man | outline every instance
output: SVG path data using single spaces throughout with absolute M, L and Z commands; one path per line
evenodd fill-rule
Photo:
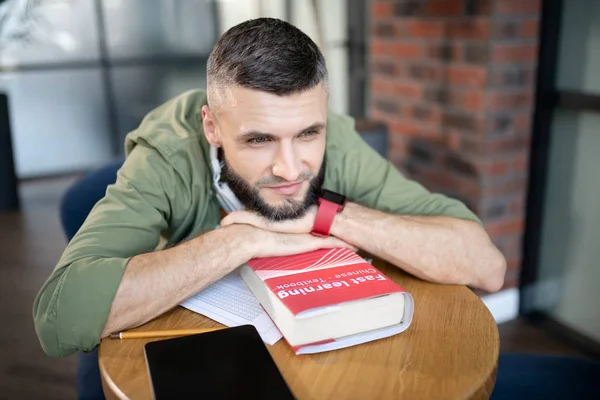
M 110 186 L 67 247 L 56 268 L 37 296 L 34 307 L 35 326 L 45 352 L 58 358 L 78 351 L 91 352 L 106 335 L 145 323 L 172 308 L 252 258 L 300 253 L 321 248 L 340 247 L 361 248 L 421 278 L 438 283 L 469 285 L 494 292 L 503 285 L 505 263 L 476 218 L 462 203 L 431 192 L 408 180 L 367 145 L 354 130 L 352 120 L 327 111 L 328 79 L 324 58 L 315 43 L 295 27 L 275 19 L 251 20 L 233 27 L 220 38 L 208 60 L 207 92 L 190 91 L 152 111 L 126 140 L 126 158 L 114 185 Z M 349 198 L 343 210 L 331 214 L 316 205 L 322 187 Z M 222 221 L 220 209 L 230 213 Z

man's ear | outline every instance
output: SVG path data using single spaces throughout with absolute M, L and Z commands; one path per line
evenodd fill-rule
M 202 112 L 203 130 L 206 138 L 210 145 L 218 148 L 222 146 L 216 127 L 216 122 L 214 116 L 211 111 L 208 105 L 204 105 L 201 110 Z

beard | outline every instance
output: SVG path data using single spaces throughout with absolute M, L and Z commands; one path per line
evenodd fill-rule
M 259 184 L 265 184 L 274 185 L 283 184 L 287 181 L 281 177 L 272 176 L 261 180 L 254 186 L 251 185 L 232 169 L 224 156 L 224 164 L 221 173 L 221 179 L 228 184 L 230 188 L 239 200 L 249 211 L 253 211 L 266 218 L 275 222 L 285 220 L 289 220 L 298 219 L 305 215 L 306 211 L 312 206 L 317 204 L 317 199 L 321 191 L 324 179 L 326 165 L 325 156 L 317 176 L 311 173 L 304 172 L 300 175 L 299 180 L 310 180 L 309 188 L 303 200 L 285 199 L 282 205 L 276 206 L 269 205 L 259 194 Z

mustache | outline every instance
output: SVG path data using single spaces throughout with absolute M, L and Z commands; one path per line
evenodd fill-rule
M 285 184 L 290 182 L 285 179 L 277 176 L 271 175 L 272 176 L 265 177 L 256 182 L 255 186 L 270 185 L 280 185 Z M 301 182 L 306 180 L 310 180 L 314 178 L 315 174 L 310 171 L 305 171 L 300 174 L 296 180 L 297 182 Z

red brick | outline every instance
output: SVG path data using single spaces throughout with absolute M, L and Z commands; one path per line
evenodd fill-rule
M 372 4 L 372 12 L 374 17 L 379 18 L 385 17 L 388 16 L 393 15 L 393 4 L 390 3 L 374 2 Z
M 519 21 L 510 19 L 506 20 L 496 21 L 492 23 L 491 33 L 491 37 L 498 39 L 516 39 L 521 37 L 522 33 L 522 25 Z
M 477 114 L 469 112 L 448 110 L 444 112 L 443 121 L 442 121 L 446 129 L 455 129 L 462 132 L 467 132 L 473 134 L 477 134 L 483 130 L 483 119 Z
M 407 31 L 409 35 L 414 37 L 431 38 L 440 38 L 444 36 L 444 23 L 436 21 L 426 21 L 421 20 L 409 22 L 407 27 Z
M 396 28 L 394 21 L 385 20 L 375 24 L 372 29 L 372 35 L 376 37 L 392 38 L 397 35 Z
M 415 99 L 419 99 L 422 97 L 422 93 L 423 89 L 421 85 L 413 82 L 397 82 L 391 83 L 387 83 L 388 88 L 390 88 L 392 93 L 396 95 L 408 98 Z
M 425 54 L 427 58 L 431 58 L 447 62 L 448 61 L 460 61 L 462 54 L 460 44 L 456 43 L 451 44 L 447 43 L 434 43 L 426 46 L 426 52 Z
M 397 120 L 389 124 L 390 130 L 393 136 L 399 135 L 405 137 L 416 137 L 419 131 L 419 126 L 417 122 L 412 120 L 406 119 L 408 120 L 397 121 Z
M 477 169 L 476 162 L 469 158 L 465 157 L 461 154 L 457 153 L 452 153 L 448 152 L 443 158 L 442 163 L 442 169 L 450 171 L 459 175 L 466 178 L 477 179 L 479 174 Z
M 446 79 L 449 83 L 454 84 L 460 85 L 481 86 L 485 86 L 487 78 L 487 68 L 481 67 L 450 66 L 446 71 Z
M 532 117 L 530 112 L 528 112 L 523 114 L 517 115 L 514 119 L 514 125 L 516 130 L 520 132 L 529 133 L 529 132 L 531 128 L 531 119 Z M 533 96 L 533 94 L 530 95 Z
M 502 236 L 512 234 L 519 234 L 523 232 L 524 224 L 523 219 L 510 219 L 510 220 L 494 222 L 486 224 L 485 228 L 489 235 L 494 237 L 498 236 Z
M 370 116 L 373 120 L 383 122 L 387 124 L 392 120 L 392 117 L 387 113 L 386 113 L 379 109 L 374 106 L 373 106 L 370 111 Z
M 528 141 L 526 137 L 516 137 L 508 136 L 510 137 L 486 138 L 466 138 L 463 142 L 463 151 L 479 156 L 486 156 L 492 154 L 500 154 L 526 150 Z
M 442 120 L 442 111 L 440 108 L 428 106 L 420 105 L 408 105 L 407 107 L 408 111 L 407 115 L 418 121 L 423 122 L 435 124 L 439 124 Z M 432 136 L 425 133 L 422 134 L 425 136 Z M 434 136 L 438 136 L 438 133 L 435 133 Z
M 399 115 L 399 102 L 394 98 L 387 97 L 378 98 L 374 99 L 375 105 L 377 109 L 390 114 L 391 115 Z
M 458 16 L 463 15 L 464 11 L 464 0 L 430 0 L 425 3 L 425 14 L 432 16 Z
M 468 203 L 468 205 L 472 210 L 479 197 L 479 185 L 477 179 L 469 178 L 457 177 L 458 184 L 454 188 L 450 188 L 451 190 L 455 190 L 462 200 Z
M 511 165 L 511 161 L 505 160 L 506 161 L 501 161 L 489 163 L 485 164 L 481 166 L 482 170 L 489 176 L 501 176 L 507 174 L 510 170 Z
M 476 19 L 465 21 L 452 21 L 448 23 L 446 32 L 447 38 L 478 40 L 484 40 L 489 38 L 490 34 L 490 25 L 488 20 Z
M 453 60 L 457 62 L 461 62 L 465 61 L 464 58 L 465 51 L 464 49 L 464 45 L 460 43 L 454 42 L 451 47 L 452 47 L 451 60 Z
M 519 258 L 513 258 L 515 259 L 511 259 L 507 260 L 507 271 L 519 271 L 521 268 L 521 259 Z
M 439 169 L 431 169 L 423 171 L 423 179 L 432 190 L 438 191 L 440 190 L 454 188 L 458 186 L 458 182 L 456 176 Z
M 412 43 L 396 43 L 391 45 L 390 44 L 391 49 L 391 53 L 396 57 L 405 59 L 408 58 L 418 58 L 423 56 L 424 51 L 424 47 L 420 45 Z
M 500 110 L 521 109 L 532 106 L 533 101 L 533 97 L 532 93 L 527 91 L 528 92 L 506 93 L 488 93 L 487 98 L 488 109 L 493 111 L 496 110 Z
M 386 80 L 375 77 L 371 81 L 371 89 L 374 95 L 375 94 L 387 94 L 391 92 L 391 88 L 389 82 Z
M 449 148 L 455 151 L 459 151 L 461 148 L 462 138 L 461 140 L 461 135 L 460 135 L 456 133 L 449 133 L 447 136 L 447 144 Z
M 500 183 L 496 182 L 492 185 L 488 185 L 482 188 L 482 196 L 496 196 L 512 194 L 520 193 L 524 193 L 527 188 L 527 179 L 519 178 L 506 182 Z
M 409 76 L 408 71 L 408 65 L 405 63 L 398 63 L 397 60 L 395 60 L 389 61 L 394 64 L 395 68 L 395 76 L 398 78 L 404 78 Z
M 474 2 L 473 1 L 473 6 L 472 15 L 490 15 L 492 11 L 492 0 L 478 0 Z
M 462 99 L 462 105 L 465 109 L 475 111 L 479 111 L 483 109 L 485 103 L 484 99 L 485 99 L 484 93 L 481 91 L 470 91 L 463 94 Z
M 521 199 L 519 200 L 515 200 L 510 203 L 510 211 L 511 215 L 517 215 L 521 216 L 524 215 L 525 208 L 524 203 L 525 202 Z
M 524 152 L 524 153 L 517 156 L 516 158 L 513 162 L 513 167 L 514 171 L 519 172 L 527 171 L 529 167 L 529 159 L 528 154 Z
M 384 55 L 388 53 L 389 53 L 388 46 L 388 44 L 382 41 L 377 39 L 373 39 L 370 44 L 370 53 L 375 56 Z
M 407 65 L 406 70 L 406 76 L 414 80 L 429 82 L 433 82 L 437 83 L 443 79 L 444 71 L 442 66 L 438 65 L 430 65 L 418 63 L 414 63 L 416 64 Z
M 537 45 L 531 44 L 522 45 L 512 44 L 500 44 L 494 46 L 492 61 L 497 62 L 534 62 L 537 58 Z
M 515 288 L 519 286 L 520 280 L 520 260 L 517 260 L 517 264 L 515 268 L 513 269 L 507 269 L 502 289 L 506 289 Z
M 391 135 L 390 141 L 391 143 L 391 149 L 394 154 L 399 155 L 405 155 L 406 153 L 406 139 L 401 135 Z
M 481 64 L 488 65 L 490 51 L 488 43 L 465 43 L 461 45 L 462 49 L 462 56 L 461 60 L 466 63 L 473 64 Z
M 390 123 L 389 122 L 388 127 L 390 131 L 390 144 L 392 145 L 396 145 L 405 147 L 407 139 L 406 135 L 401 134 L 402 127 L 400 127 L 400 131 L 396 131 L 393 126 L 395 122 L 394 123 Z M 398 128 L 398 126 L 395 127 Z
M 517 86 L 515 87 L 533 88 L 535 77 L 534 68 L 529 66 L 515 65 L 510 65 L 505 68 L 499 69 L 495 69 L 490 76 L 490 84 L 493 86 L 502 87 Z
M 540 6 L 541 0 L 497 0 L 496 5 L 496 12 L 499 14 L 507 14 L 511 15 L 526 14 L 536 14 L 540 13 Z
M 522 241 L 520 233 L 503 236 L 494 236 L 493 240 L 496 244 L 496 242 L 501 242 L 499 247 L 505 256 L 509 260 L 517 260 L 521 258 L 521 243 Z
M 382 57 L 372 55 L 371 70 L 371 76 L 379 77 L 384 78 L 389 78 L 398 75 L 400 72 L 398 67 L 394 61 L 386 59 Z
M 521 34 L 523 38 L 538 38 L 539 32 L 539 20 L 537 19 L 532 19 L 523 22 L 521 30 Z

